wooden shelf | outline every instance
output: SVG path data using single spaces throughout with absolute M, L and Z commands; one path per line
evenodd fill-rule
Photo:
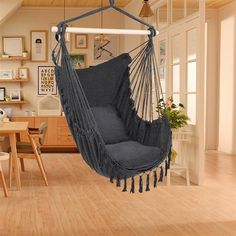
M 30 103 L 29 102 L 25 100 L 20 100 L 22 101 L 0 101 L 0 105 L 19 105 L 21 110 L 22 106 L 22 105 L 26 104 Z
M 29 59 L 29 57 L 10 57 L 6 58 L 0 57 L 0 61 L 28 61 Z
M 0 101 L 0 104 L 27 104 L 28 102 L 29 101 L 22 100 L 20 101 Z
M 30 57 L 29 59 L 29 55 L 28 57 L 12 57 L 14 56 L 6 58 L 0 57 L 0 61 L 10 61 L 14 62 L 15 61 L 19 61 L 22 67 L 24 63 L 24 62 L 29 61 Z
M 20 83 L 27 82 L 30 80 L 28 79 L 1 79 L 0 77 L 0 83 L 15 83 L 19 82 Z

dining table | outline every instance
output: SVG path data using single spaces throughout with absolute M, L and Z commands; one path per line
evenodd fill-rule
M 17 143 L 16 135 L 21 132 L 27 131 L 28 127 L 28 122 L 0 122 L 0 136 L 9 136 L 10 145 L 11 149 L 11 155 L 14 172 L 15 179 L 17 191 L 18 190 L 22 189 L 21 188 L 20 171 L 18 163 L 17 150 L 16 141 Z

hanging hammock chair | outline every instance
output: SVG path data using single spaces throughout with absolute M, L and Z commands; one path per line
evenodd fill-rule
M 92 11 L 78 17 L 67 20 L 58 24 L 58 30 L 56 34 L 58 45 L 53 51 L 52 56 L 55 66 L 56 80 L 62 104 L 70 130 L 81 154 L 86 163 L 99 174 L 109 178 L 112 183 L 114 179 L 118 188 L 123 183 L 123 191 L 128 191 L 128 178 L 131 178 L 130 189 L 131 194 L 135 192 L 135 176 L 139 175 L 138 179 L 139 183 L 139 192 L 150 191 L 149 181 L 153 176 L 153 186 L 156 187 L 158 181 L 162 181 L 170 165 L 171 133 L 169 122 L 167 117 L 157 112 L 155 106 L 163 97 L 155 56 L 153 41 L 156 32 L 154 28 L 146 23 L 115 6 L 114 1 L 110 1 L 110 5 Z M 141 23 L 147 26 L 151 32 L 147 41 L 128 54 L 126 53 L 112 59 L 102 64 L 92 67 L 84 69 L 74 69 L 70 61 L 70 57 L 66 46 L 65 37 L 67 23 L 74 21 L 107 9 L 112 8 Z M 146 175 L 146 189 L 143 188 L 143 179 Z M 137 54 L 131 57 L 136 50 L 138 50 Z

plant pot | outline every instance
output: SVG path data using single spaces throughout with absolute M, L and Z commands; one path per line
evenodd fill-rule
M 26 58 L 28 57 L 28 52 L 23 52 L 22 55 L 25 59 Z

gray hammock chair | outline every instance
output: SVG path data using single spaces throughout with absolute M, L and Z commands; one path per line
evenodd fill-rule
M 153 39 L 156 33 L 155 29 L 151 26 L 121 9 L 115 6 L 114 1 L 110 1 L 110 5 L 91 11 L 80 16 L 59 23 L 56 38 L 59 41 L 57 47 L 53 50 L 52 57 L 55 67 L 56 80 L 62 104 L 70 130 L 81 154 L 86 163 L 99 174 L 109 178 L 111 182 L 116 179 L 116 186 L 120 188 L 123 183 L 122 191 L 126 192 L 129 188 L 131 193 L 135 193 L 135 181 L 139 181 L 139 192 L 150 191 L 150 177 L 153 177 L 153 186 L 156 187 L 158 182 L 163 180 L 163 176 L 166 174 L 170 164 L 171 143 L 172 139 L 169 121 L 166 116 L 159 114 L 158 118 L 154 120 L 154 113 L 156 113 L 156 108 L 152 105 L 163 99 L 163 97 L 154 50 Z M 84 69 L 74 69 L 71 63 L 65 40 L 65 34 L 68 23 L 104 10 L 109 8 L 112 8 L 141 23 L 147 26 L 151 32 L 151 34 L 146 42 L 133 50 L 130 54 L 126 53 L 112 59 L 102 64 L 92 67 Z M 147 178 L 145 189 L 143 186 L 143 177 Z M 135 57 L 130 55 L 139 50 Z M 128 185 L 128 178 L 131 178 L 130 187 Z

